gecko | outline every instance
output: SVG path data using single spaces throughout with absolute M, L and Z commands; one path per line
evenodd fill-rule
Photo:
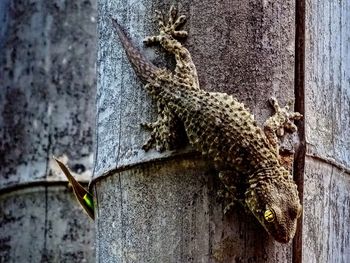
M 247 108 L 234 97 L 225 93 L 215 92 L 208 92 L 200 88 L 196 67 L 192 60 L 189 50 L 182 45 L 179 40 L 188 36 L 187 30 L 179 30 L 186 20 L 185 15 L 179 15 L 176 7 L 171 5 L 167 20 L 161 11 L 155 11 L 158 22 L 159 34 L 145 38 L 144 43 L 148 45 L 158 44 L 175 57 L 176 64 L 174 71 L 164 68 L 160 68 L 150 62 L 132 43 L 116 19 L 111 18 L 113 26 L 116 32 L 129 60 L 137 75 L 145 84 L 145 90 L 156 103 L 158 110 L 158 116 L 156 122 L 143 124 L 150 132 L 150 138 L 142 147 L 146 151 L 154 147 L 159 151 L 175 149 L 180 141 L 179 126 L 183 128 L 190 144 L 198 151 L 213 161 L 226 191 L 226 196 L 232 200 L 225 209 L 230 207 L 233 202 L 239 202 L 250 211 L 270 235 L 277 241 L 283 243 L 288 243 L 295 235 L 298 219 L 302 213 L 302 209 L 297 188 L 290 171 L 283 164 L 279 151 L 279 138 L 287 132 L 291 133 L 296 132 L 297 128 L 293 121 L 303 118 L 299 112 L 289 112 L 290 104 L 282 108 L 275 97 L 271 99 L 275 113 L 265 121 L 264 127 L 260 128 Z

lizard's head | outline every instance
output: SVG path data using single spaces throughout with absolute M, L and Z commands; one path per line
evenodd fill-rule
M 297 187 L 290 174 L 286 169 L 280 166 L 273 169 L 265 170 L 254 175 L 249 181 L 249 187 L 246 192 L 245 197 L 246 204 L 250 210 L 259 221 L 269 234 L 273 236 L 278 242 L 287 243 L 294 237 L 296 231 L 297 221 L 301 214 L 302 208 L 298 194 Z

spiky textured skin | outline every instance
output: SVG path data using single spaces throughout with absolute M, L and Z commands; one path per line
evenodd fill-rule
M 234 98 L 224 93 L 207 92 L 199 88 L 196 69 L 188 50 L 174 38 L 187 36 L 187 32 L 175 30 L 186 20 L 184 16 L 177 17 L 176 9 L 172 7 L 169 13 L 169 20 L 166 25 L 163 20 L 163 14 L 157 12 L 160 31 L 159 35 L 145 38 L 145 44 L 159 43 L 162 47 L 175 56 L 176 67 L 174 72 L 164 69 L 160 69 L 150 63 L 132 44 L 128 39 L 117 22 L 113 20 L 118 35 L 132 65 L 138 75 L 147 83 L 145 87 L 147 91 L 158 104 L 158 120 L 154 123 L 144 125 L 151 130 L 151 138 L 144 146 L 145 151 L 154 146 L 159 150 L 172 149 L 178 145 L 178 127 L 184 127 L 186 134 L 191 145 L 203 154 L 214 160 L 216 166 L 220 172 L 219 177 L 225 185 L 231 199 L 239 201 L 248 208 L 265 228 L 277 241 L 285 243 L 290 241 L 294 237 L 297 219 L 300 215 L 301 209 L 297 188 L 289 171 L 281 163 L 278 146 L 278 136 L 282 136 L 285 130 L 292 132 L 296 131 L 296 127 L 291 120 L 302 118 L 299 113 L 288 112 L 289 107 L 280 108 L 276 99 L 271 100 L 276 113 L 267 120 L 263 131 L 256 123 L 253 116 L 243 105 Z M 265 211 L 273 215 L 273 220 L 264 218 Z

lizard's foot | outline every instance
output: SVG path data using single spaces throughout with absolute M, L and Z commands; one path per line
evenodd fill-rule
M 278 149 L 278 145 L 277 136 L 280 137 L 284 136 L 286 131 L 290 133 L 296 132 L 297 128 L 293 121 L 301 119 L 303 117 L 300 113 L 296 112 L 290 112 L 291 101 L 283 108 L 280 107 L 276 98 L 271 98 L 270 102 L 273 107 L 275 111 L 274 115 L 267 119 L 264 125 L 264 130 L 267 137 L 270 142 L 277 151 Z
M 219 173 L 219 177 L 225 188 L 218 191 L 218 196 L 224 200 L 224 214 L 225 214 L 231 210 L 234 206 L 238 204 L 245 205 L 243 192 L 240 191 L 241 182 L 237 173 L 238 172 L 232 171 L 220 171 Z
M 226 189 L 222 189 L 217 192 L 218 197 L 223 200 L 224 208 L 223 212 L 226 214 L 235 206 L 239 203 L 239 201 L 231 192 Z
M 276 113 L 272 116 L 265 122 L 264 127 L 268 129 L 276 131 L 277 136 L 282 136 L 285 134 L 285 130 L 286 130 L 291 133 L 297 131 L 297 127 L 292 121 L 301 119 L 303 117 L 300 113 L 296 112 L 290 112 L 290 107 L 292 104 L 292 102 L 290 102 L 283 108 L 280 107 L 278 102 L 276 98 L 272 97 L 270 101 L 270 102 L 273 107 Z
M 186 17 L 183 15 L 178 16 L 178 12 L 173 5 L 170 9 L 168 16 L 168 21 L 165 21 L 164 17 L 162 13 L 158 11 L 156 11 L 159 27 L 159 33 L 158 35 L 145 38 L 144 43 L 147 44 L 159 44 L 167 51 L 175 56 L 175 60 L 176 64 L 174 72 L 174 81 L 187 84 L 189 88 L 195 89 L 199 89 L 199 85 L 197 73 L 196 68 L 192 60 L 190 53 L 176 38 L 180 38 L 187 37 L 188 33 L 185 30 L 176 30 L 185 23 Z
M 162 120 L 158 119 L 158 120 L 152 123 L 142 123 L 141 125 L 142 127 L 151 131 L 151 135 L 149 139 L 147 141 L 142 147 L 143 150 L 147 151 L 154 147 L 155 147 L 157 151 L 161 152 L 167 149 L 171 148 L 168 142 L 170 137 L 168 133 L 164 130 L 164 125 L 162 122 Z
M 175 38 L 182 38 L 187 37 L 188 34 L 187 31 L 181 30 L 176 30 L 185 23 L 186 19 L 185 15 L 178 16 L 178 12 L 174 5 L 172 5 L 169 11 L 168 17 L 168 21 L 166 23 L 165 21 L 163 13 L 160 11 L 155 11 L 158 22 L 159 30 L 159 35 L 155 36 L 146 37 L 144 40 L 144 43 L 147 44 L 157 43 L 161 41 L 162 37 L 165 35 L 169 35 Z
M 150 123 L 145 123 L 141 124 L 142 127 L 151 131 L 151 135 L 147 142 L 142 146 L 143 150 L 147 151 L 154 147 L 155 147 L 157 151 L 161 152 L 165 150 L 171 150 L 179 146 L 182 133 L 179 129 L 180 125 L 178 119 L 165 107 L 160 106 L 159 104 L 158 109 L 158 118 L 156 122 Z
M 167 122 L 167 119 L 163 116 L 159 116 L 157 120 L 158 121 L 156 121 L 152 123 L 142 123 L 141 126 L 146 129 L 150 130 L 151 132 L 150 138 L 147 141 L 143 146 L 142 149 L 146 151 L 150 150 L 151 148 L 155 147 L 157 151 L 162 152 L 165 150 L 170 150 L 174 148 L 176 139 L 175 138 L 175 134 L 172 133 L 170 128 Z

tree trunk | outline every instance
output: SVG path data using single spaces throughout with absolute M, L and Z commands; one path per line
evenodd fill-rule
M 96 1 L 46 1 L 38 0 L 24 1 L 6 0 L 0 2 L 0 122 L 0 254 L 0 262 L 94 262 L 93 240 L 94 236 L 93 224 L 78 205 L 72 192 L 67 186 L 67 181 L 51 157 L 55 155 L 63 160 L 68 160 L 68 164 L 81 180 L 88 181 L 92 173 L 93 150 L 92 143 L 94 120 L 94 107 L 96 78 L 95 69 L 96 39 Z
M 275 242 L 252 216 L 245 214 L 239 207 L 226 216 L 223 212 L 223 204 L 216 195 L 220 185 L 216 170 L 189 147 L 175 152 L 158 153 L 154 150 L 145 153 L 141 148 L 149 134 L 140 128 L 140 124 L 155 118 L 154 104 L 149 98 L 126 57 L 119 40 L 113 31 L 109 14 L 118 19 L 136 45 L 157 65 L 169 66 L 173 60 L 162 49 L 142 47 L 142 37 L 156 33 L 157 27 L 154 17 L 154 9 L 167 11 L 171 1 L 140 1 L 136 4 L 131 1 L 116 1 L 112 4 L 105 0 L 99 0 L 100 17 L 98 28 L 100 38 L 98 56 L 97 134 L 95 171 L 92 184 L 96 198 L 97 262 L 292 262 L 292 245 L 282 245 Z M 233 95 L 248 106 L 260 124 L 273 113 L 267 100 L 273 96 L 278 97 L 282 104 L 294 98 L 294 66 L 295 10 L 294 1 L 247 1 L 179 1 L 179 10 L 189 18 L 185 27 L 190 33 L 185 45 L 191 53 L 197 68 L 201 88 L 208 91 L 226 92 Z M 291 148 L 291 143 L 286 142 L 285 147 Z
M 349 262 L 350 258 L 350 69 L 350 1 L 311 1 L 307 0 L 305 4 L 305 23 L 306 27 L 305 36 L 305 128 L 306 151 L 304 183 L 304 213 L 302 237 L 303 251 L 302 262 Z

